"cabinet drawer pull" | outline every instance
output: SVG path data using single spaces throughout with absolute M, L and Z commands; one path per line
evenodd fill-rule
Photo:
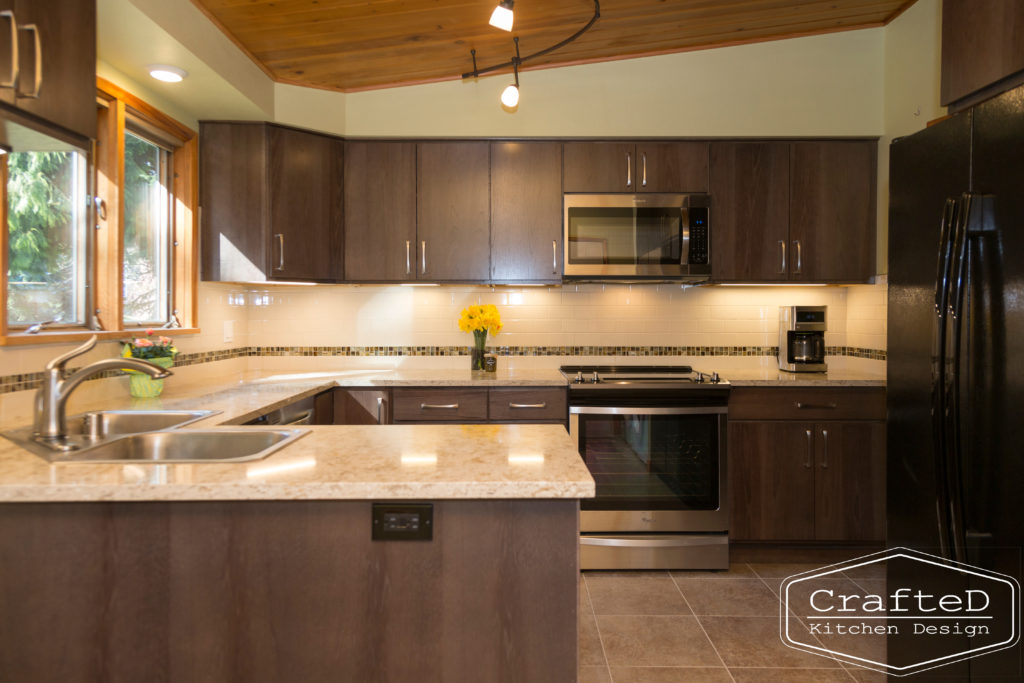
M 421 243 L 421 256 L 422 274 L 426 274 L 427 268 L 426 243 L 424 239 Z
M 409 240 L 405 240 L 406 256 L 406 273 L 407 275 L 411 274 L 411 244 Z
M 813 435 L 811 430 L 805 430 L 806 435 L 807 439 L 807 457 L 804 464 L 804 468 L 811 469 L 813 466 L 812 456 L 813 446 Z
M 420 408 L 423 410 L 434 409 L 457 410 L 459 407 L 459 403 L 447 404 L 429 404 L 421 403 Z
M 553 240 L 552 242 L 553 262 L 553 273 L 557 274 L 558 270 L 557 257 L 557 241 Z
M 34 99 L 38 98 L 43 78 L 42 71 L 42 57 L 41 40 L 39 30 L 35 24 L 27 24 L 19 27 L 19 29 L 33 32 L 35 58 L 34 71 L 34 88 L 32 92 L 23 92 L 16 87 L 16 96 L 21 97 Z
M 837 409 L 837 403 L 819 404 L 811 404 L 799 402 L 795 402 L 795 407 L 799 409 L 814 410 L 826 410 Z
M 383 401 L 383 397 L 377 397 L 376 402 L 377 400 L 377 424 L 382 424 Z
M 781 263 L 780 268 L 778 272 L 781 274 L 785 274 L 786 270 L 786 242 L 783 240 L 779 240 L 778 243 L 780 247 L 781 251 Z
M 631 168 L 631 155 L 628 151 L 626 154 L 627 169 L 626 182 L 626 187 L 632 187 Z
M 641 178 L 641 186 L 645 187 L 647 186 L 646 169 L 646 153 L 642 153 L 641 156 L 642 167 Z
M 514 409 L 541 409 L 546 408 L 546 402 L 543 402 L 535 404 L 529 404 L 513 403 L 509 402 L 509 408 Z
M 822 429 L 823 443 L 823 451 L 822 468 L 827 470 L 828 466 L 828 430 Z
M 284 235 L 280 233 L 274 235 L 278 239 L 279 253 L 279 259 L 278 264 L 276 270 L 280 271 L 284 271 Z
M 15 88 L 19 73 L 19 63 L 18 28 L 14 13 L 10 10 L 4 10 L 0 12 L 0 16 L 8 19 L 10 26 L 11 52 L 11 63 L 9 76 L 9 80 L 0 82 L 0 87 L 11 88 Z

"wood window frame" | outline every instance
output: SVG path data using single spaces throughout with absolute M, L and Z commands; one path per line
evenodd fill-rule
M 102 339 L 120 339 L 142 328 L 125 327 L 123 320 L 124 191 L 124 135 L 128 116 L 159 133 L 162 138 L 175 144 L 171 156 L 172 303 L 171 310 L 175 312 L 181 327 L 173 328 L 173 335 L 198 333 L 198 133 L 106 79 L 97 78 L 97 134 L 93 152 L 95 197 L 105 206 L 105 217 L 98 211 L 90 211 L 95 227 L 90 268 L 92 289 L 90 318 L 95 318 L 98 329 L 59 329 L 30 335 L 20 329 L 8 330 L 6 319 L 6 279 L 7 261 L 6 228 L 0 244 L 0 265 L 4 278 L 3 307 L 0 332 L 0 346 L 21 345 L 79 341 L 95 335 Z M 6 201 L 0 203 L 0 219 L 6 227 Z M 0 180 L 6 188 L 6 164 Z

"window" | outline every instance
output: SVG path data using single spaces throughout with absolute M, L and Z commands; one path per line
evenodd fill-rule
M 6 201 L 0 205 L 8 213 L 2 248 L 5 299 L 0 344 L 18 344 L 73 340 L 91 334 L 116 340 L 137 327 L 177 326 L 176 334 L 196 331 L 197 227 L 197 134 L 109 82 L 98 79 L 96 145 L 64 138 L 64 133 L 26 127 L 15 121 L 4 121 L 9 149 L 0 158 Z

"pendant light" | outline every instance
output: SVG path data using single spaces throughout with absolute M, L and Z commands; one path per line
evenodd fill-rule
M 489 22 L 490 25 L 505 31 L 511 32 L 513 26 L 514 16 L 513 9 L 514 0 L 501 0 L 492 13 Z
M 513 38 L 515 45 L 516 55 L 513 60 L 514 82 L 505 88 L 501 95 L 501 102 L 503 106 L 509 109 L 514 109 L 518 106 L 520 93 L 519 92 L 518 69 L 520 61 L 518 42 L 518 37 Z

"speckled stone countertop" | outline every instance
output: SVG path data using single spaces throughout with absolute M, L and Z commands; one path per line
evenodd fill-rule
M 308 428 L 311 433 L 262 460 L 227 464 L 122 464 L 49 463 L 9 441 L 0 438 L 0 502 L 143 501 L 371 499 L 586 498 L 594 496 L 594 482 L 565 429 L 558 425 L 427 425 L 321 426 Z M 244 422 L 262 413 L 335 386 L 383 386 L 556 385 L 565 383 L 556 371 L 505 372 L 491 378 L 474 378 L 468 371 L 350 372 L 277 374 L 255 373 L 241 382 L 227 380 L 180 392 L 175 397 L 143 400 L 123 398 L 105 400 L 86 409 L 208 409 L 222 412 L 182 429 L 200 429 Z
M 885 372 L 875 373 L 860 370 L 842 369 L 831 370 L 826 373 L 798 373 L 784 372 L 774 368 L 760 368 L 756 369 L 732 370 L 724 371 L 720 374 L 734 387 L 770 387 L 774 386 L 791 387 L 883 387 L 887 384 Z

